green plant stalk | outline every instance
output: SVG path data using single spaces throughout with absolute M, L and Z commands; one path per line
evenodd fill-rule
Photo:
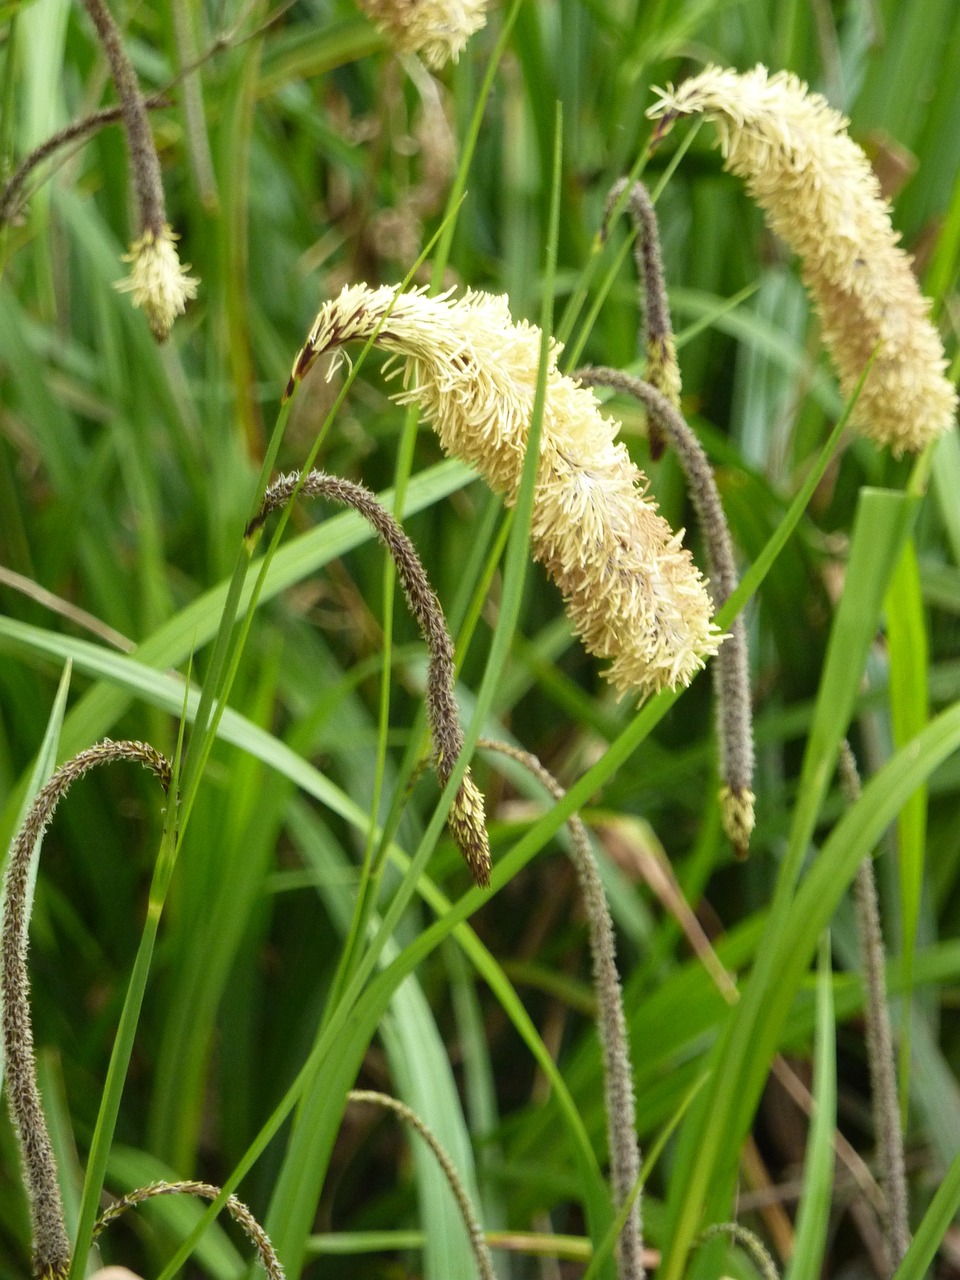
M 834 1149 L 837 1107 L 836 1054 L 836 1033 L 832 980 L 830 934 L 827 930 L 821 937 L 819 948 L 816 1003 L 816 1029 L 814 1074 L 815 1108 L 810 1126 L 804 1165 L 803 1188 L 797 1214 L 794 1251 L 786 1273 L 786 1280 L 802 1280 L 806 1277 L 821 1274 L 824 1264 L 832 1201 L 835 1160 Z
M 384 863 L 383 844 L 374 858 L 372 836 L 380 806 L 386 762 L 386 743 L 389 723 L 390 679 L 396 573 L 392 561 L 387 556 L 383 574 L 383 673 L 381 681 L 377 751 L 372 808 L 373 820 L 364 853 L 354 917 L 331 990 L 331 1001 L 340 994 L 344 980 L 352 973 L 378 897 Z M 431 274 L 431 292 L 437 291 L 441 286 L 451 250 L 458 212 L 466 191 L 466 183 L 495 76 L 523 0 L 514 0 L 504 19 L 496 44 L 487 65 L 447 203 Z M 418 422 L 417 406 L 411 405 L 406 411 L 400 441 L 394 479 L 395 501 L 394 514 L 400 517 L 412 469 Z M 407 781 L 401 777 L 397 790 L 398 799 L 403 796 Z M 393 838 L 389 816 L 384 830 Z
M 374 789 L 371 804 L 371 823 L 363 857 L 354 914 L 332 983 L 327 1007 L 332 1007 L 353 968 L 360 940 L 364 935 L 376 897 L 377 885 L 372 857 L 372 833 L 375 829 L 380 806 L 386 759 L 386 742 L 389 725 L 390 682 L 395 582 L 395 568 L 389 554 L 385 561 L 383 587 L 384 597 L 383 658 Z M 412 408 L 407 413 L 400 451 L 401 460 L 395 485 L 393 507 L 395 518 L 402 520 L 415 443 L 415 413 Z M 316 461 L 323 438 L 389 315 L 389 310 L 364 346 L 352 366 L 341 390 L 301 471 L 301 483 Z M 422 251 L 397 290 L 397 298 L 407 288 L 433 247 L 455 221 L 463 195 L 456 200 L 451 197 L 443 221 Z M 265 557 L 255 595 L 248 611 L 247 632 L 251 623 L 259 593 L 289 517 L 290 510 L 299 490 L 299 485 L 287 507 L 282 513 Z M 413 413 L 413 430 L 408 430 Z
M 889 701 L 894 743 L 898 748 L 916 734 L 929 719 L 929 656 L 920 573 L 915 542 L 912 538 L 906 545 L 892 576 L 885 603 L 887 648 L 889 657 Z M 901 1007 L 899 1050 L 900 1111 L 905 1120 L 908 1109 L 911 1053 L 912 974 L 924 876 L 927 839 L 927 790 L 921 787 L 904 808 L 897 820 L 897 855 L 899 868 L 901 944 L 906 985 Z M 893 1259 L 897 1266 L 908 1241 L 900 1234 L 902 1247 Z M 927 459 L 932 452 L 929 448 L 924 452 Z
M 289 1264 L 285 1236 L 273 1227 L 278 1199 L 290 1200 L 284 1180 L 294 1179 L 294 1201 L 303 1183 L 301 1162 L 292 1170 L 290 1152 L 300 1129 L 310 1135 L 310 1089 L 328 1052 L 333 1048 L 348 1018 L 356 1017 L 355 1008 L 386 944 L 415 892 L 417 881 L 433 851 L 491 705 L 508 653 L 522 598 L 539 440 L 546 389 L 547 353 L 552 312 L 552 283 L 555 271 L 560 178 L 559 154 L 554 177 L 551 230 L 545 274 L 543 345 L 526 459 L 507 551 L 502 605 L 470 727 L 466 730 L 464 749 L 448 780 L 410 868 L 328 1023 L 321 1030 L 308 1058 L 285 1097 L 226 1184 L 222 1196 L 212 1204 L 162 1272 L 158 1280 L 170 1280 L 191 1253 L 195 1242 L 294 1106 L 299 1105 L 298 1122 L 274 1196 L 267 1227 L 283 1259 Z M 283 1216 L 288 1221 L 292 1210 L 284 1203 Z M 383 973 L 372 983 L 372 990 L 383 980 Z M 297 1253 L 302 1256 L 303 1242 L 297 1243 Z M 557 127 L 557 149 L 562 131 Z M 469 893 L 464 901 L 475 901 Z
M 383 595 L 382 668 L 381 673 L 374 783 L 371 801 L 371 819 L 365 843 L 353 920 L 345 944 L 330 997 L 331 1001 L 337 998 L 343 979 L 349 977 L 355 966 L 361 941 L 367 929 L 379 892 L 380 879 L 378 864 L 382 867 L 382 860 L 375 857 L 375 832 L 380 811 L 385 777 L 390 708 L 396 574 L 396 567 L 391 555 L 384 558 L 382 589 Z M 413 462 L 417 413 L 414 405 L 406 410 L 396 471 L 394 514 L 400 521 Z

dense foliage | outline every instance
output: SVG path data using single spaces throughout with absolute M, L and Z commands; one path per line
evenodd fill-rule
M 898 1276 L 921 1276 L 938 1246 L 944 1275 L 958 1264 L 953 1214 L 960 1205 L 960 772 L 960 446 L 955 428 L 923 454 L 901 458 L 849 432 L 827 445 L 845 407 L 796 263 L 721 159 L 713 126 L 679 122 L 650 154 L 652 88 L 716 64 L 794 70 L 844 112 L 879 176 L 952 358 L 960 303 L 960 27 L 953 0 L 775 3 L 770 0 L 504 0 L 454 63 L 436 72 L 398 52 L 348 0 L 202 5 L 170 0 L 114 11 L 151 109 L 170 221 L 200 289 L 161 347 L 118 283 L 138 227 L 123 130 L 113 122 L 39 166 L 0 241 L 0 815 L 4 850 L 51 767 L 103 737 L 143 739 L 182 763 L 182 845 L 156 782 L 127 763 L 90 775 L 64 800 L 44 844 L 32 910 L 30 968 L 40 1081 L 72 1235 L 98 1200 L 165 1177 L 232 1185 L 267 1228 L 290 1275 L 462 1277 L 476 1267 L 455 1201 L 429 1150 L 395 1121 L 345 1099 L 355 1085 L 392 1093 L 427 1121 L 458 1167 L 493 1243 L 499 1277 L 578 1274 L 607 1237 L 597 1270 L 613 1277 L 602 1069 L 584 917 L 562 820 L 578 804 L 591 833 L 617 929 L 644 1165 L 644 1241 L 670 1277 L 758 1274 L 743 1238 L 698 1240 L 710 1223 L 742 1223 L 794 1277 L 887 1275 L 852 884 L 862 857 L 878 855 L 915 1248 Z M 516 518 L 393 394 L 383 353 L 370 351 L 320 443 L 318 465 L 397 502 L 456 642 L 458 698 L 469 747 L 484 733 L 537 753 L 573 795 L 565 811 L 517 764 L 477 751 L 471 771 L 484 796 L 493 858 L 492 892 L 471 887 L 426 760 L 427 652 L 376 537 L 355 513 L 299 502 L 263 580 L 257 609 L 230 631 L 238 561 L 255 583 L 277 517 L 258 547 L 243 539 L 291 367 L 320 305 L 347 284 L 412 282 L 506 293 L 513 318 L 548 326 L 568 346 L 559 364 L 645 368 L 628 217 L 597 237 L 608 190 L 639 165 L 656 202 L 687 415 L 709 454 L 743 572 L 760 563 L 746 606 L 757 745 L 757 824 L 749 862 L 735 862 L 719 816 L 713 689 L 708 675 L 644 704 L 618 697 L 576 638 L 556 588 L 528 554 L 522 493 Z M 85 10 L 64 0 L 3 4 L 1 152 L 6 173 L 57 129 L 116 98 Z M 101 1240 L 102 1257 L 160 1277 L 205 1208 L 170 1198 L 130 1214 Z M 652 458 L 642 408 L 619 395 L 609 406 L 665 517 L 706 569 L 706 553 L 676 455 Z M 321 361 L 295 392 L 271 472 L 304 467 L 348 369 L 325 381 Z M 31 1234 L 15 1141 L 6 1112 L 0 1120 L 0 1274 L 28 1275 Z M 203 1236 L 183 1273 L 225 1280 L 247 1273 L 250 1245 L 222 1219 Z M 842 737 L 850 736 L 865 782 L 851 807 L 834 776 Z M 210 699 L 231 678 L 228 706 L 210 720 Z

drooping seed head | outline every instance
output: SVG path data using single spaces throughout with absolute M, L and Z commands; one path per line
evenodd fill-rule
M 593 393 L 556 369 L 560 345 L 552 343 L 550 352 L 531 529 L 532 550 L 564 594 L 569 616 L 589 652 L 612 662 L 605 674 L 621 692 L 637 691 L 641 696 L 689 682 L 720 642 L 706 585 L 686 550 L 646 494 L 647 481 L 616 437 L 620 424 L 602 415 Z M 534 325 L 513 322 L 505 298 L 470 291 L 460 300 L 351 285 L 323 306 L 293 367 L 288 395 L 322 352 L 375 336 L 377 345 L 400 356 L 403 389 L 395 398 L 402 403 L 416 402 L 438 434 L 444 450 L 475 467 L 510 506 L 517 499 L 535 395 L 542 335 Z
M 181 264 L 175 245 L 176 236 L 168 224 L 164 224 L 159 234 L 147 229 L 131 246 L 131 251 L 122 258 L 131 264 L 130 275 L 114 284 L 118 291 L 131 293 L 133 305 L 143 308 L 152 332 L 158 342 L 165 341 L 177 316 L 184 313 L 187 301 L 196 297 L 199 281 L 188 274 L 189 266 Z
M 824 341 L 835 363 L 844 396 L 851 396 L 876 347 L 877 355 L 852 413 L 852 424 L 878 443 L 890 445 L 895 454 L 919 449 L 948 429 L 956 414 L 957 394 L 945 375 L 946 363 L 940 338 L 929 318 L 929 302 L 921 296 L 908 255 L 898 247 L 899 234 L 891 226 L 890 210 L 865 154 L 847 134 L 848 121 L 790 72 L 771 74 L 761 65 L 743 75 L 711 65 L 676 88 L 656 89 L 660 99 L 646 114 L 660 121 L 698 113 L 716 124 L 726 168 L 745 179 L 748 192 L 764 210 L 771 228 L 800 256 L 804 281 L 814 298 L 821 317 Z
M 470 36 L 485 25 L 487 0 L 358 0 L 359 4 L 401 52 L 418 52 L 429 67 L 439 69 L 449 61 L 457 61 Z

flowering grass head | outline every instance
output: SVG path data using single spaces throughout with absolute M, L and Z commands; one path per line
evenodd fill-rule
M 485 25 L 487 0 L 358 0 L 361 6 L 400 52 L 418 52 L 429 67 L 439 69 L 449 61 L 457 61 L 470 36 Z
M 158 342 L 166 341 L 176 316 L 184 313 L 187 301 L 197 296 L 198 280 L 188 274 L 189 266 L 181 265 L 175 244 L 176 236 L 168 224 L 164 224 L 158 234 L 148 229 L 133 243 L 129 254 L 124 255 L 124 261 L 131 263 L 130 275 L 114 285 L 120 292 L 131 292 L 133 305 L 144 309 L 151 331 Z
M 801 258 L 803 278 L 819 309 L 825 343 L 835 363 L 844 395 L 850 397 L 875 351 L 875 360 L 852 412 L 852 424 L 880 444 L 890 445 L 895 454 L 922 448 L 949 427 L 956 413 L 958 395 L 945 376 L 946 363 L 940 338 L 929 318 L 929 302 L 921 296 L 908 255 L 899 248 L 889 209 L 865 154 L 848 136 L 846 119 L 790 72 L 771 74 L 761 65 L 742 75 L 732 70 L 711 66 L 678 86 L 656 91 L 660 99 L 647 114 L 664 123 L 678 116 L 701 115 L 715 123 L 726 168 L 745 179 L 748 192 L 764 210 L 770 226 Z
M 706 585 L 686 549 L 646 495 L 646 480 L 616 437 L 620 424 L 603 416 L 592 392 L 558 371 L 559 343 L 550 347 L 531 531 L 532 550 L 562 591 L 573 625 L 590 653 L 612 661 L 605 674 L 621 692 L 636 691 L 643 697 L 664 688 L 687 684 L 720 642 Z M 519 491 L 540 358 L 541 333 L 534 325 L 513 322 L 505 298 L 469 291 L 461 300 L 359 285 L 347 287 L 321 309 L 291 373 L 288 397 L 321 353 L 375 337 L 377 345 L 399 356 L 403 387 L 396 400 L 417 403 L 438 434 L 444 450 L 476 468 L 492 488 L 512 504 Z

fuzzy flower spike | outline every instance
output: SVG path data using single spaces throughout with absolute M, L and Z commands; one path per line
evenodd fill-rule
M 673 117 L 698 114 L 716 123 L 726 168 L 745 179 L 748 192 L 763 209 L 771 228 L 801 257 L 803 279 L 815 300 L 822 321 L 824 341 L 836 365 L 843 394 L 851 395 L 876 347 L 878 353 L 852 414 L 853 425 L 878 443 L 890 445 L 895 454 L 922 448 L 949 427 L 957 410 L 957 393 L 945 376 L 946 363 L 940 338 L 929 318 L 929 302 L 921 296 L 908 255 L 900 249 L 878 181 L 864 153 L 847 135 L 848 120 L 791 73 L 770 74 L 762 65 L 745 74 L 712 66 L 675 88 L 656 90 L 661 99 L 646 114 L 667 124 Z
M 592 392 L 556 370 L 560 344 L 551 345 L 531 532 L 532 549 L 563 593 L 571 621 L 590 653 L 613 662 L 605 674 L 620 692 L 635 691 L 642 696 L 688 683 L 720 642 L 706 585 L 691 557 L 645 493 L 646 480 L 616 437 L 620 424 L 602 415 Z M 540 359 L 541 333 L 534 325 L 513 322 L 505 298 L 471 291 L 462 300 L 351 285 L 322 307 L 292 370 L 288 397 L 321 353 L 376 334 L 376 344 L 401 357 L 404 389 L 396 398 L 400 403 L 416 402 L 438 434 L 444 450 L 472 465 L 510 506 L 518 495 Z
M 146 106 L 135 71 L 124 46 L 120 31 L 105 0 L 83 0 L 112 73 L 117 92 L 131 159 L 133 183 L 138 205 L 141 233 L 123 259 L 131 264 L 130 275 L 115 285 L 120 292 L 130 292 L 134 306 L 143 308 L 152 333 L 158 344 L 165 341 L 177 316 L 184 313 L 187 300 L 196 297 L 198 282 L 180 262 L 175 243 L 177 238 L 167 221 L 160 163 L 150 127 Z
M 487 0 L 357 0 L 360 5 L 400 52 L 418 52 L 431 69 L 437 70 L 450 61 L 457 61 L 470 36 L 485 25 Z
M 143 309 L 152 333 L 158 342 L 165 341 L 177 316 L 184 313 L 187 301 L 196 297 L 198 280 L 188 274 L 189 266 L 181 264 L 175 246 L 176 237 L 168 223 L 162 223 L 157 233 L 148 228 L 131 246 L 131 251 L 122 258 L 131 264 L 130 274 L 115 285 L 118 291 L 131 293 L 133 305 Z

